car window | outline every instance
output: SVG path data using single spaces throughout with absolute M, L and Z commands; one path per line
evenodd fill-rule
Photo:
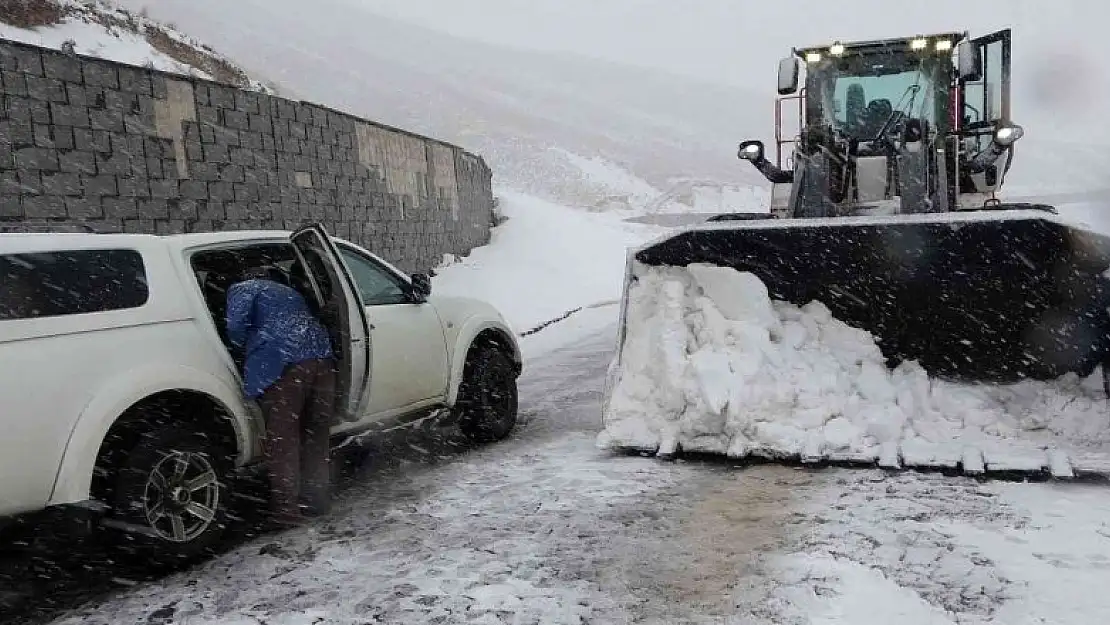
M 350 270 L 364 304 L 368 306 L 397 304 L 408 303 L 408 298 L 400 280 L 377 263 L 361 254 L 344 246 L 337 246 Z
M 145 304 L 149 296 L 148 287 L 142 255 L 133 250 L 84 250 L 0 255 L 0 320 L 64 316 L 136 308 Z

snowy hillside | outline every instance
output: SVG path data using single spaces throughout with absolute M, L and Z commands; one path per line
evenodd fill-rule
M 76 53 L 217 81 L 245 88 L 269 92 L 277 92 L 273 85 L 267 85 L 253 78 L 229 60 L 195 39 L 184 34 L 170 25 L 160 24 L 146 17 L 144 12 L 134 13 L 103 0 L 4 0 L 0 5 L 0 38 L 56 49 L 71 49 Z
M 374 119 L 451 140 L 482 154 L 491 164 L 498 183 L 578 206 L 599 207 L 640 202 L 646 185 L 648 195 L 675 192 L 676 180 L 695 180 L 708 189 L 726 182 L 739 194 L 750 185 L 765 186 L 762 177 L 736 160 L 736 143 L 751 136 L 771 139 L 773 72 L 769 70 L 751 90 L 720 86 L 649 69 L 633 68 L 565 54 L 527 53 L 457 38 L 375 15 L 359 3 L 331 0 L 306 3 L 294 0 L 124 0 L 134 10 L 145 6 L 154 17 L 171 21 L 224 51 L 246 67 L 263 72 L 307 97 Z M 672 193 L 681 202 L 692 194 Z M 582 158 L 593 162 L 584 172 Z M 608 174 L 595 171 L 598 163 Z

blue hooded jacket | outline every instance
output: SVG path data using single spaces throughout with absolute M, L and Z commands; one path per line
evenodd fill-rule
M 269 279 L 252 279 L 233 284 L 227 291 L 227 331 L 229 339 L 236 347 L 245 348 L 243 380 L 244 394 L 255 399 L 280 378 L 286 366 L 307 360 L 333 357 L 333 353 L 328 332 L 312 313 L 303 297 L 293 288 Z

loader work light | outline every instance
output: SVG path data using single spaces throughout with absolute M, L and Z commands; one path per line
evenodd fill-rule
M 910 46 L 912 50 L 924 50 L 928 44 L 928 40 L 924 38 L 916 38 L 911 41 Z
M 1003 147 L 1009 147 L 1023 136 L 1024 132 L 1021 126 L 1012 123 L 1008 123 L 999 127 L 995 132 L 994 139 L 997 144 Z
M 806 54 L 806 63 L 818 63 L 821 59 L 821 54 L 814 52 L 810 52 Z
M 845 51 L 845 47 L 842 43 L 836 42 L 830 47 L 829 51 L 831 55 L 838 56 L 843 55 Z
M 951 40 L 937 40 L 934 47 L 938 51 L 948 51 L 953 48 L 953 44 Z

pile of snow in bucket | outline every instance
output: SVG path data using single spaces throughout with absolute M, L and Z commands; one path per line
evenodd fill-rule
M 991 456 L 998 467 L 1010 453 L 1015 469 L 1042 467 L 1020 467 L 1023 451 L 1044 459 L 1046 450 L 1066 448 L 1071 453 L 1110 450 L 1110 417 L 1099 371 L 1085 380 L 1073 375 L 1050 382 L 1025 381 L 1010 385 L 967 385 L 931 379 L 918 364 L 906 361 L 891 371 L 871 334 L 838 321 L 819 301 L 801 307 L 770 299 L 765 285 L 755 276 L 725 267 L 697 264 L 683 268 L 635 266 L 638 281 L 630 288 L 623 352 L 611 367 L 604 425 L 597 444 L 603 448 L 629 448 L 668 454 L 677 450 L 743 456 L 821 458 L 883 462 L 885 456 L 900 456 L 908 465 L 954 465 L 972 449 Z

